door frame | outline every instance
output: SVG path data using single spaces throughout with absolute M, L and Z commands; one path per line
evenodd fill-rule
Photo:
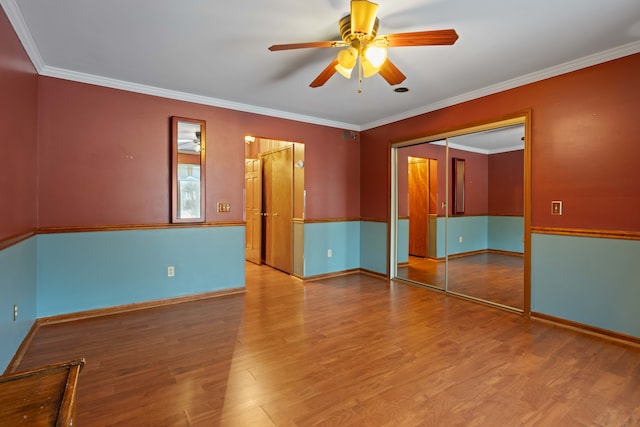
M 398 149 L 403 147 L 442 140 L 457 136 L 519 124 L 524 124 L 524 186 L 523 190 L 524 206 L 523 210 L 524 222 L 524 297 L 522 314 L 526 317 L 531 317 L 531 110 L 525 110 L 491 120 L 471 124 L 453 128 L 436 133 L 413 139 L 390 144 L 389 208 L 388 245 L 388 260 L 387 271 L 390 279 L 405 280 L 397 276 L 398 224 Z M 449 205 L 449 180 L 449 162 L 445 161 L 445 193 L 446 191 L 445 202 L 447 206 L 445 217 L 445 224 L 448 219 Z M 448 269 L 447 227 L 445 226 L 445 264 Z M 488 305 L 501 306 L 484 300 L 477 300 Z M 448 273 L 445 282 L 445 293 L 448 288 Z M 446 143 L 446 158 L 449 159 L 448 146 Z

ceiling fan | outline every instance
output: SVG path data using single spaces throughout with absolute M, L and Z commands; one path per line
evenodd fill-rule
M 308 48 L 341 48 L 336 57 L 316 78 L 310 85 L 313 88 L 322 86 L 337 72 L 349 79 L 356 66 L 360 83 L 363 77 L 367 78 L 379 73 L 390 85 L 395 85 L 404 81 L 406 77 L 387 57 L 387 48 L 404 46 L 451 45 L 459 38 L 454 29 L 411 32 L 377 36 L 379 21 L 376 16 L 378 4 L 365 0 L 351 0 L 351 13 L 343 18 L 338 22 L 342 40 L 338 41 L 324 41 L 274 45 L 269 47 L 269 51 L 275 51 Z

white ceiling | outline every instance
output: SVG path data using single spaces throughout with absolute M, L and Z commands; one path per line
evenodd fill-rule
M 460 36 L 454 46 L 400 47 L 390 49 L 389 57 L 408 78 L 400 85 L 409 88 L 408 93 L 396 93 L 379 75 L 363 81 L 361 94 L 357 93 L 358 81 L 335 74 L 323 87 L 314 89 L 308 85 L 336 55 L 337 49 L 311 49 L 271 52 L 266 49 L 273 44 L 331 40 L 339 40 L 338 20 L 349 12 L 349 0 L 181 0 L 0 0 L 2 5 L 40 74 L 263 114 L 355 130 L 362 130 L 640 51 L 640 0 L 379 0 L 379 34 L 453 28 Z

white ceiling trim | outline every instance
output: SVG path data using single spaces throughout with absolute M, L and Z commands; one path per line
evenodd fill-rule
M 358 126 L 351 124 L 327 120 L 315 117 L 245 104 L 209 97 L 145 85 L 84 73 L 53 67 L 46 66 L 40 71 L 41 75 L 111 88 L 183 101 L 240 111 L 302 122 L 352 130 L 359 130 Z
M 18 7 L 15 0 L 0 0 L 2 6 L 37 72 L 41 75 L 151 95 L 263 115 L 320 125 L 358 131 L 370 129 L 492 94 L 563 74 L 583 68 L 640 52 L 640 41 L 635 42 L 532 73 L 500 83 L 453 97 L 362 125 L 339 122 L 290 112 L 261 107 L 171 90 L 73 71 L 45 65 L 44 62 Z
M 35 43 L 19 9 L 14 0 L 0 0 L 0 4 L 4 10 L 26 52 L 35 68 L 38 73 L 44 68 L 44 62 Z
M 443 108 L 507 90 L 546 79 L 577 70 L 640 52 L 640 41 L 636 41 L 628 44 L 552 67 L 480 89 L 463 94 L 393 116 L 391 116 L 363 125 L 360 130 L 366 130 L 423 114 Z

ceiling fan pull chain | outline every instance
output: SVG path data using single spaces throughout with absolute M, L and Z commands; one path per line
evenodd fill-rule
M 358 89 L 357 93 L 362 93 L 361 84 L 362 86 L 363 76 L 363 66 L 361 57 L 363 56 L 359 55 L 358 60 L 358 78 L 359 82 L 358 85 Z

